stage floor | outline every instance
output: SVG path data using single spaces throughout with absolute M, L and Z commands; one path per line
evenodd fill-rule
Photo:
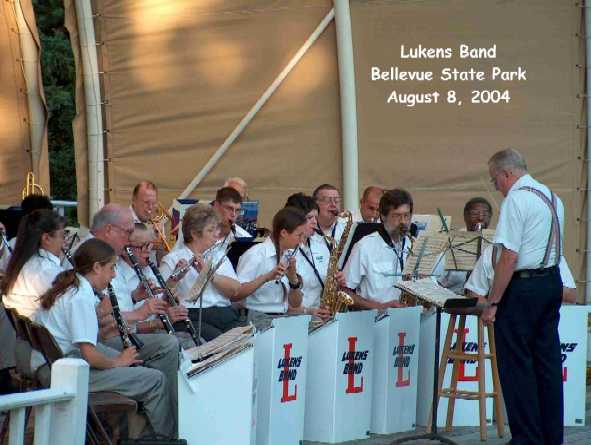
M 496 429 L 494 425 L 488 428 L 488 439 L 485 443 L 480 440 L 480 435 L 479 428 L 469 427 L 460 427 L 456 428 L 450 433 L 443 433 L 444 436 L 453 440 L 459 445 L 477 445 L 481 444 L 494 445 L 502 445 L 510 440 L 510 435 L 508 425 L 506 425 L 506 433 L 504 438 L 498 439 Z M 586 410 L 586 426 L 582 427 L 567 427 L 565 430 L 565 444 L 569 444 L 586 445 L 591 444 L 591 386 L 587 385 Z M 371 435 L 369 439 L 345 442 L 342 444 L 353 445 L 389 445 L 394 439 L 408 436 L 410 433 L 400 433 L 402 434 L 384 435 Z M 432 445 L 436 443 L 432 441 L 416 441 L 407 443 L 411 445 Z M 316 442 L 304 441 L 304 445 L 321 445 L 321 442 Z M 416 431 L 425 431 L 422 428 Z M 476 408 L 478 402 L 474 402 Z

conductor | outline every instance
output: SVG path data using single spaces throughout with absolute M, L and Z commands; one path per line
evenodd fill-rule
M 558 328 L 562 291 L 562 283 L 558 267 L 561 258 L 564 221 L 564 208 L 560 199 L 547 187 L 528 174 L 525 160 L 519 152 L 510 148 L 494 154 L 488 162 L 491 181 L 505 198 L 502 204 L 494 242 L 502 249 L 486 307 L 481 317 L 486 324 L 494 321 L 499 373 L 512 435 L 511 445 L 539 444 L 558 445 L 563 444 L 563 395 L 560 346 Z

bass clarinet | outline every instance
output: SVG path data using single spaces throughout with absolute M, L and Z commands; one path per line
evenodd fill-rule
M 163 288 L 168 301 L 170 306 L 177 306 L 178 302 L 175 296 L 170 288 L 168 287 L 159 270 L 156 266 L 152 261 L 148 261 L 149 266 L 157 280 L 161 288 Z M 182 321 L 184 321 L 186 328 L 195 344 L 197 346 L 201 345 L 201 342 L 193 324 L 191 320 L 188 317 Z
M 145 276 L 130 246 L 126 246 L 125 251 L 131 263 L 134 270 L 140 281 L 144 287 L 149 299 L 150 298 L 157 298 L 153 292 L 146 277 Z M 168 334 L 174 334 L 175 332 L 174 328 L 170 319 L 167 314 L 157 314 L 162 323 L 165 329 Z

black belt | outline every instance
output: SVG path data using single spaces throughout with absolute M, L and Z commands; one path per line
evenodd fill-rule
M 551 266 L 553 267 L 538 269 L 527 269 L 515 271 L 512 278 L 519 279 L 527 279 L 548 276 L 558 272 L 558 266 Z

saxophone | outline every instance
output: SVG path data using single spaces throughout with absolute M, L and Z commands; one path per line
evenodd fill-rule
M 323 291 L 320 301 L 320 305 L 327 308 L 333 317 L 338 312 L 344 311 L 354 303 L 352 297 L 343 291 L 339 291 L 336 276 L 338 269 L 338 262 L 342 254 L 353 223 L 351 211 L 345 211 L 338 216 L 347 218 L 347 222 L 339 243 L 337 244 L 333 237 L 325 236 L 325 238 L 332 247 L 330 255 L 328 268 Z

